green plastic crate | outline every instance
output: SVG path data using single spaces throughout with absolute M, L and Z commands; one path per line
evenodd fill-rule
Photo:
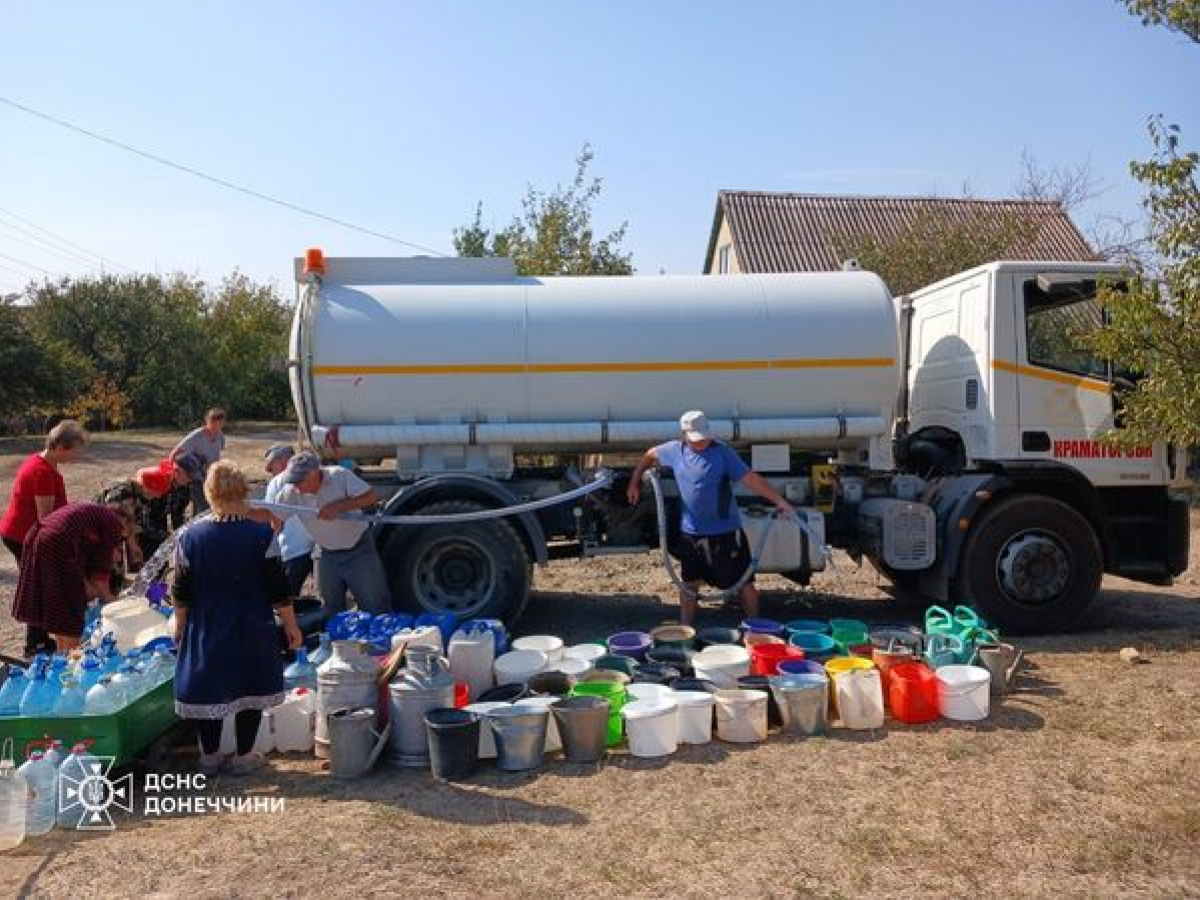
M 19 762 L 26 759 L 30 743 L 43 741 L 47 736 L 61 740 L 67 753 L 76 742 L 91 740 L 90 751 L 94 756 L 115 757 L 115 766 L 124 766 L 133 762 L 145 749 L 179 721 L 175 711 L 172 680 L 164 683 L 114 714 L 97 716 L 14 718 L 0 718 L 0 746 L 9 736 L 14 739 L 14 749 Z

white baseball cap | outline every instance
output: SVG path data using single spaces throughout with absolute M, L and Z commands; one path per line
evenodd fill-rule
M 708 418 L 702 410 L 693 410 L 684 413 L 680 418 L 679 422 L 681 430 L 687 439 L 693 441 L 701 441 L 714 439 L 714 435 Z

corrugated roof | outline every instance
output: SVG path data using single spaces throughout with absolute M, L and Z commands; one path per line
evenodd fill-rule
M 838 270 L 842 262 L 837 243 L 862 235 L 885 241 L 899 236 L 922 216 L 933 213 L 959 224 L 985 223 L 998 224 L 1014 214 L 1035 224 L 1037 232 L 1025 245 L 1014 247 L 1008 259 L 1088 261 L 1099 259 L 1057 201 L 951 199 L 930 197 L 877 197 L 720 190 L 703 271 L 710 271 L 716 249 L 715 244 L 723 217 L 729 222 L 735 252 L 742 271 L 754 273 Z

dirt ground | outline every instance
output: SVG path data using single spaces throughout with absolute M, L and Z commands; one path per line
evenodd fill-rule
M 793 740 L 774 735 L 765 745 L 687 747 L 665 761 L 638 760 L 618 751 L 594 768 L 551 761 L 533 774 L 501 774 L 491 767 L 465 783 L 443 786 L 425 774 L 386 768 L 351 784 L 330 780 L 312 760 L 277 755 L 270 768 L 249 778 L 221 777 L 209 785 L 209 799 L 283 799 L 284 812 L 118 817 L 116 831 L 91 833 L 56 830 L 0 856 L 0 895 L 46 897 L 287 897 L 367 895 L 577 897 L 647 896 L 958 897 L 1200 896 L 1200 754 L 1196 738 L 1200 707 L 1200 535 L 1193 536 L 1193 568 L 1173 588 L 1154 588 L 1110 578 L 1085 622 L 1072 635 L 1024 640 L 1028 663 L 1012 692 L 983 724 L 889 725 L 876 733 L 835 731 L 826 739 Z M 675 612 L 666 576 L 651 557 L 555 563 L 536 573 L 536 590 L 518 633 L 556 632 L 572 642 L 669 619 Z M 849 614 L 873 621 L 917 621 L 922 609 L 892 602 L 873 574 L 844 558 L 809 591 L 764 577 L 765 615 Z M 87 497 L 105 480 L 150 463 L 168 450 L 175 435 L 129 434 L 95 441 L 85 459 L 65 470 L 70 497 Z M 11 558 L 0 553 L 0 651 L 18 651 L 19 630 L 8 615 L 15 574 Z M 234 429 L 230 454 L 259 470 L 261 450 L 286 433 Z M 0 497 L 7 497 L 16 465 L 36 444 L 0 441 Z M 1149 663 L 1131 667 L 1117 656 L 1125 645 L 1142 650 Z M 734 615 L 707 609 L 705 622 L 733 623 Z M 180 754 L 177 771 L 186 773 L 190 759 Z

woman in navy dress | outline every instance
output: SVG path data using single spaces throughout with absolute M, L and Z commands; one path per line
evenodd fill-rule
M 252 749 L 264 710 L 280 704 L 284 698 L 281 645 L 272 610 L 279 612 L 288 648 L 300 647 L 302 636 L 297 626 L 282 564 L 277 556 L 266 556 L 272 545 L 273 529 L 249 518 L 247 478 L 234 463 L 220 460 L 211 467 L 203 487 L 213 513 L 211 518 L 195 522 L 182 533 L 177 544 L 172 594 L 175 607 L 175 638 L 179 651 L 175 683 L 176 710 L 181 717 L 196 721 L 201 747 L 201 772 L 214 775 L 225 761 L 219 751 L 222 718 L 234 714 L 238 753 L 227 766 L 232 774 L 245 774 L 261 766 L 266 760 Z

